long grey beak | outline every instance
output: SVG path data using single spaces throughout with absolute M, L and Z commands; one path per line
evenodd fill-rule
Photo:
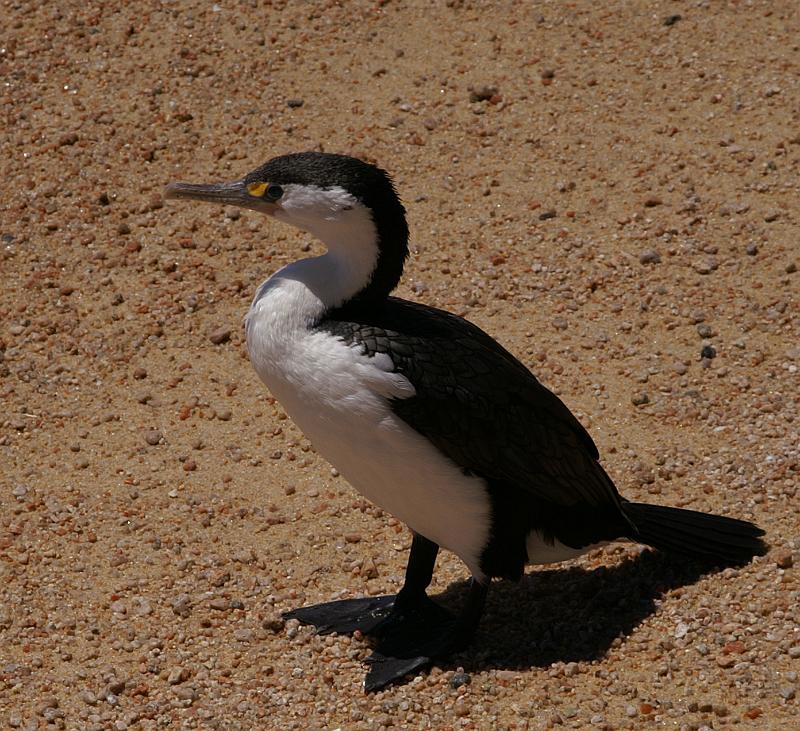
M 164 199 L 185 199 L 205 201 L 219 204 L 250 208 L 259 203 L 264 203 L 248 194 L 243 180 L 228 183 L 206 184 L 197 184 L 182 182 L 174 182 L 166 186 L 164 193 Z M 260 206 L 257 210 L 262 210 Z
M 164 199 L 179 199 L 196 200 L 249 209 L 272 216 L 281 207 L 276 203 L 250 194 L 244 181 L 240 180 L 235 182 L 211 184 L 198 184 L 179 182 L 169 184 L 164 191 Z

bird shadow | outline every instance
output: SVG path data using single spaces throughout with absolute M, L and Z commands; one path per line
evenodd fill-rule
M 575 567 L 534 571 L 524 576 L 520 582 L 500 581 L 493 583 L 479 633 L 469 649 L 439 664 L 447 669 L 461 666 L 472 672 L 489 669 L 519 670 L 547 666 L 557 662 L 576 662 L 596 660 L 604 656 L 617 638 L 623 638 L 657 609 L 657 600 L 669 591 L 692 584 L 705 575 L 719 568 L 652 551 L 644 551 L 617 564 L 590 569 Z M 455 582 L 435 598 L 440 603 L 456 612 L 466 599 L 469 582 Z

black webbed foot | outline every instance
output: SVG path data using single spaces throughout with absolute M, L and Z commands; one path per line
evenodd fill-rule
M 378 690 L 432 664 L 437 659 L 444 658 L 467 647 L 473 638 L 476 627 L 465 623 L 442 608 L 435 605 L 438 611 L 430 611 L 408 614 L 402 621 L 379 633 L 376 637 L 376 644 L 372 655 L 366 659 L 369 668 L 365 681 L 365 690 L 369 692 Z
M 392 642 L 399 646 L 403 644 L 404 639 L 421 638 L 433 628 L 453 621 L 454 616 L 423 593 L 410 601 L 402 595 L 390 595 L 333 601 L 295 609 L 283 614 L 284 619 L 297 619 L 303 624 L 314 626 L 318 634 L 351 634 L 358 631 L 365 635 Z
M 314 626 L 318 634 L 324 635 L 333 633 L 350 634 L 358 630 L 365 634 L 369 634 L 375 626 L 385 621 L 391 615 L 395 600 L 395 595 L 382 596 L 334 601 L 295 609 L 283 614 L 284 619 L 296 619 L 305 624 Z
M 295 619 L 315 627 L 318 634 L 338 633 L 349 634 L 359 631 L 373 640 L 374 652 L 366 661 L 369 667 L 364 686 L 367 692 L 378 690 L 406 676 L 431 664 L 434 660 L 464 649 L 475 635 L 489 585 L 473 580 L 466 603 L 457 617 L 427 597 L 425 591 L 430 583 L 438 546 L 418 534 L 414 534 L 404 586 L 397 596 L 384 596 L 334 601 L 293 610 L 282 615 L 287 619 Z
M 301 623 L 313 625 L 318 634 L 351 634 L 358 630 L 372 639 L 375 647 L 373 654 L 366 659 L 369 669 L 365 682 L 365 690 L 369 692 L 379 689 L 431 664 L 435 658 L 443 657 L 466 646 L 472 637 L 471 629 L 464 627 L 453 614 L 423 594 L 411 600 L 405 597 L 385 596 L 335 601 L 292 610 L 282 615 L 287 619 L 298 619 Z

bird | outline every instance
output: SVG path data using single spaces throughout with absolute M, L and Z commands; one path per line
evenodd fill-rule
M 528 565 L 559 563 L 617 539 L 639 543 L 671 553 L 724 564 L 742 563 L 765 551 L 762 529 L 748 521 L 679 508 L 630 501 L 622 497 L 600 461 L 595 442 L 569 408 L 519 360 L 477 325 L 446 311 L 393 296 L 410 250 L 406 212 L 390 175 L 378 166 L 347 155 L 311 151 L 278 155 L 235 182 L 207 184 L 169 183 L 164 198 L 196 200 L 250 209 L 311 234 L 325 246 L 325 253 L 289 263 L 259 285 L 245 318 L 247 349 L 256 373 L 315 448 L 359 493 L 409 527 L 412 537 L 404 583 L 396 595 L 344 599 L 295 609 L 285 614 L 324 633 L 363 633 L 375 643 L 364 685 L 367 691 L 377 690 L 469 646 L 476 634 L 492 579 L 520 579 Z M 456 554 L 470 571 L 469 591 L 459 613 L 450 613 L 427 595 L 440 548 Z

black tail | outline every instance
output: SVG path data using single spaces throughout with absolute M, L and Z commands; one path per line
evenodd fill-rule
M 762 555 L 767 547 L 761 539 L 765 532 L 756 525 L 746 521 L 685 509 L 640 503 L 625 502 L 621 508 L 639 532 L 629 538 L 667 552 L 707 559 L 715 559 L 728 563 L 744 563 L 755 555 Z

